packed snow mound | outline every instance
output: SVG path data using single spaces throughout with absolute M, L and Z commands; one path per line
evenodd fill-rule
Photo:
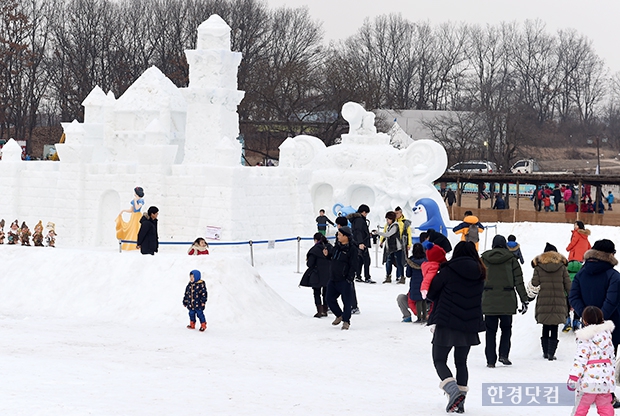
M 287 303 L 263 281 L 257 271 L 241 256 L 229 255 L 189 256 L 183 253 L 163 253 L 152 256 L 144 256 L 138 253 L 125 253 L 55 248 L 57 249 L 0 245 L 0 261 L 5 272 L 0 275 L 0 315 L 37 319 L 44 317 L 85 317 L 100 321 L 154 321 L 158 323 L 175 323 L 188 321 L 187 309 L 183 307 L 182 302 L 190 271 L 196 269 L 200 271 L 208 291 L 208 300 L 205 314 L 208 321 L 215 325 L 268 325 L 275 317 L 279 321 L 288 317 L 300 316 L 300 312 Z

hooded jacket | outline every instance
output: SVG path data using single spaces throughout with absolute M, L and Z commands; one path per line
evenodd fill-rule
M 429 324 L 434 324 L 463 332 L 476 333 L 480 332 L 484 327 L 481 304 L 484 285 L 479 264 L 476 260 L 470 257 L 459 257 L 442 264 L 441 268 L 432 282 L 428 294 L 428 298 L 433 301 L 433 310 L 429 317 Z
M 157 219 L 151 219 L 148 215 L 148 213 L 144 213 L 140 221 L 141 226 L 137 238 L 137 245 L 140 246 L 140 250 L 142 254 L 153 254 L 158 252 L 158 242 Z
M 520 245 L 515 241 L 507 241 L 507 247 L 520 262 L 522 264 L 524 264 L 524 260 L 520 249 Z
M 575 260 L 582 262 L 584 260 L 584 256 L 585 252 L 591 248 L 590 241 L 589 243 L 588 237 L 590 234 L 590 230 L 584 229 L 578 229 L 576 230 L 572 230 L 572 235 L 571 240 L 569 244 L 566 249 L 569 253 L 568 257 L 568 261 Z
M 309 287 L 318 288 L 326 286 L 330 276 L 330 258 L 333 253 L 333 247 L 329 242 L 324 244 L 318 241 L 307 253 L 307 268 L 312 271 L 307 274 L 305 272 L 299 285 Z M 324 247 L 328 252 L 328 256 L 326 257 L 323 252 Z M 307 281 L 303 280 L 307 277 Z
M 563 323 L 566 317 L 566 298 L 571 288 L 571 281 L 566 266 L 568 262 L 566 258 L 557 252 L 551 251 L 542 254 L 536 257 L 532 261 L 532 265 L 534 269 L 532 281 L 531 282 L 533 286 L 540 286 L 536 303 L 535 314 L 536 321 L 540 324 L 547 325 L 557 325 Z
M 201 275 L 200 271 L 196 270 L 191 271 L 194 277 L 194 281 L 192 282 L 190 281 L 186 287 L 185 293 L 183 301 L 183 305 L 190 310 L 204 310 L 207 300 L 207 296 L 208 296 L 205 282 L 201 279 Z
M 575 357 L 570 372 L 569 379 L 579 382 L 579 390 L 585 393 L 601 394 L 610 393 L 615 390 L 615 365 L 614 346 L 612 340 L 612 333 L 615 327 L 614 323 L 610 321 L 606 321 L 600 324 L 586 326 L 575 332 L 577 347 Z
M 569 299 L 570 304 L 581 317 L 586 306 L 595 306 L 601 309 L 605 320 L 612 320 L 617 328 L 620 323 L 620 311 L 617 309 L 620 301 L 620 273 L 613 268 L 619 263 L 612 254 L 597 250 L 589 250 L 584 254 L 585 263 L 574 279 L 570 290 Z M 615 343 L 620 343 L 620 331 L 613 331 L 613 338 Z
M 426 258 L 414 259 L 412 255 L 407 261 L 406 276 L 410 278 L 409 299 L 415 301 L 419 301 L 423 300 L 420 292 L 422 281 L 423 283 L 422 265 L 426 262 Z
M 469 232 L 469 228 L 471 225 L 478 224 L 478 230 L 479 234 L 484 231 L 484 227 L 480 223 L 478 217 L 473 215 L 469 215 L 464 218 L 463 222 L 459 224 L 452 229 L 455 234 L 460 234 L 461 238 L 460 242 L 461 241 L 466 241 L 466 237 Z
M 440 268 L 440 264 L 446 262 L 446 254 L 443 248 L 438 245 L 434 245 L 426 251 L 426 255 L 427 261 L 422 264 L 421 268 L 423 276 L 423 280 L 421 284 L 420 290 L 428 291 L 431 283 Z
M 484 293 L 482 299 L 482 307 L 484 315 L 507 315 L 516 314 L 517 306 L 517 297 L 515 292 L 515 288 L 522 303 L 529 302 L 523 281 L 522 271 L 518 261 L 514 255 L 506 248 L 498 247 L 484 252 L 481 256 L 483 262 L 487 268 L 487 278 L 485 282 Z

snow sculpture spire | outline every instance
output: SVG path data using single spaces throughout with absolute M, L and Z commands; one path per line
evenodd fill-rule
M 219 15 L 213 15 L 198 27 L 197 49 L 185 51 L 189 67 L 189 86 L 184 92 L 187 105 L 184 164 L 201 164 L 205 163 L 232 166 L 239 165 L 241 150 L 240 144 L 236 139 L 239 134 L 239 123 L 237 108 L 245 93 L 237 90 L 237 71 L 242 58 L 242 53 L 230 51 L 230 28 Z

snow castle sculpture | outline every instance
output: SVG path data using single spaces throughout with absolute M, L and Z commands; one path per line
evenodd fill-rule
M 341 110 L 351 128 L 339 144 L 327 148 L 319 138 L 303 135 L 288 139 L 280 146 L 280 167 L 246 167 L 240 165 L 241 146 L 236 139 L 239 133 L 237 107 L 245 94 L 237 89 L 237 70 L 243 56 L 230 50 L 230 27 L 216 14 L 198 27 L 196 49 L 185 51 L 189 65 L 189 87 L 179 89 L 155 67 L 148 68 L 118 99 L 96 86 L 83 102 L 85 109 L 84 122 L 62 123 L 67 140 L 56 146 L 60 161 L 23 161 L 11 155 L 11 145 L 5 146 L 5 156 L 0 163 L 0 216 L 34 222 L 41 219 L 55 223 L 65 245 L 99 245 L 114 247 L 117 243 L 114 224 L 119 212 L 132 198 L 131 190 L 138 185 L 145 189 L 145 206 L 156 205 L 160 208 L 159 225 L 160 241 L 192 241 L 199 235 L 204 235 L 207 226 L 221 226 L 221 238 L 226 241 L 268 239 L 311 235 L 315 229 L 314 219 L 319 208 L 329 209 L 337 203 L 356 207 L 363 203 L 370 205 L 372 226 L 383 224 L 385 211 L 400 205 L 409 218 L 418 198 L 431 198 L 437 201 L 442 217 L 448 220 L 447 211 L 432 183 L 445 171 L 447 160 L 444 149 L 434 141 L 420 140 L 400 150 L 390 145 L 390 136 L 376 131 L 373 114 L 355 103 L 346 103 Z

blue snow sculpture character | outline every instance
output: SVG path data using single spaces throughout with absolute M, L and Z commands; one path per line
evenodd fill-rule
M 334 216 L 340 216 L 345 217 L 350 214 L 357 212 L 357 210 L 351 206 L 344 206 L 343 204 L 337 203 L 333 206 L 332 212 L 333 211 Z
M 426 213 L 426 221 L 418 227 L 421 231 L 426 231 L 429 229 L 433 229 L 440 232 L 442 234 L 447 237 L 448 235 L 446 226 L 437 204 L 433 199 L 427 198 L 422 198 L 417 200 L 413 209 L 414 216 L 422 213 Z

